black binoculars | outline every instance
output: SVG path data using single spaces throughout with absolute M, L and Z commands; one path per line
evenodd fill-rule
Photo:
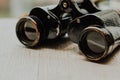
M 34 47 L 40 45 L 44 40 L 48 39 L 52 39 L 59 38 L 65 35 L 67 31 L 68 27 L 68 24 L 74 19 L 80 16 L 82 16 L 89 13 L 94 13 L 100 11 L 94 4 L 91 0 L 60 0 L 58 5 L 54 5 L 46 7 L 36 7 L 31 10 L 28 16 L 21 18 L 18 22 L 16 26 L 16 33 L 18 38 L 21 43 L 28 47 Z
M 39 7 L 33 8 L 30 12 L 28 16 L 21 18 L 18 22 L 16 26 L 16 33 L 18 38 L 21 43 L 28 47 L 35 47 L 40 45 L 45 40 L 50 39 L 54 39 L 63 37 L 67 32 L 69 37 L 73 42 L 74 42 L 78 44 L 80 51 L 90 60 L 96 61 L 100 60 L 104 58 L 112 52 L 113 52 L 114 49 L 120 45 L 120 11 L 114 10 L 104 10 L 102 11 L 97 8 L 91 0 L 81 0 L 83 1 L 75 0 L 60 0 L 58 5 L 54 5 L 46 7 Z
M 79 48 L 84 55 L 90 60 L 96 61 L 100 60 L 104 58 L 111 53 L 114 49 L 120 45 L 120 12 L 115 10 L 106 10 L 92 14 L 89 14 L 75 19 L 75 20 L 71 22 L 68 32 L 69 32 L 69 36 L 71 40 L 77 43 L 78 43 Z M 77 23 L 78 18 L 80 21 L 80 23 Z

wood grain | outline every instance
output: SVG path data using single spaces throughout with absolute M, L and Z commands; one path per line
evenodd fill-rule
M 17 19 L 0 19 L 0 80 L 114 80 L 119 80 L 120 78 L 120 54 L 119 49 L 116 50 L 113 55 L 106 60 L 100 63 L 91 62 L 87 60 L 86 59 L 83 55 L 81 55 L 78 48 L 76 44 L 75 44 L 68 40 L 70 39 L 62 39 L 59 44 L 59 42 L 55 43 L 50 43 L 43 45 L 43 47 L 36 49 L 31 49 L 27 48 L 20 43 L 17 38 L 15 32 L 15 27 Z

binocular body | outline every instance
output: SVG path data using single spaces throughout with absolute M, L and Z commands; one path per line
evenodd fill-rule
M 45 7 L 36 7 L 31 10 L 28 16 L 21 18 L 18 22 L 16 26 L 16 33 L 18 38 L 20 42 L 26 46 L 31 48 L 34 47 L 39 46 L 44 40 L 51 39 L 59 38 L 63 37 L 67 32 L 69 37 L 73 42 L 74 42 L 78 44 L 79 48 L 84 55 L 90 60 L 97 61 L 102 59 L 111 53 L 114 49 L 120 45 L 120 12 L 115 10 L 106 10 L 102 11 L 97 8 L 91 0 L 66 0 L 60 0 L 59 4 Z
M 82 53 L 90 60 L 92 60 L 97 61 L 102 59 L 111 53 L 120 43 L 119 44 L 120 38 L 120 16 L 119 11 L 111 10 L 107 10 L 99 12 L 98 12 L 94 14 L 89 14 L 82 17 L 77 18 L 81 20 L 81 22 L 75 25 L 74 24 L 77 20 L 77 19 L 72 22 L 71 25 L 73 26 L 70 26 L 69 31 L 72 31 L 68 33 L 70 34 L 69 35 L 71 39 L 71 40 L 77 43 L 78 43 L 78 45 Z M 72 37 L 71 35 L 72 33 Z M 74 37 L 76 38 L 73 38 Z
M 81 1 L 77 0 L 78 1 L 70 0 L 60 0 L 59 4 L 57 5 L 45 7 L 38 7 L 34 8 L 30 11 L 29 15 L 25 17 L 20 19 L 17 24 L 16 27 L 16 33 L 19 40 L 22 43 L 26 46 L 29 47 L 34 47 L 40 45 L 41 42 L 47 39 L 53 39 L 58 38 L 64 36 L 67 31 L 68 26 L 69 22 L 70 22 L 77 17 L 90 13 L 94 13 L 100 11 L 94 4 L 94 3 L 89 0 L 85 0 Z

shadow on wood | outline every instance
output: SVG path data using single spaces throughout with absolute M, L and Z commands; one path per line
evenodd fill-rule
M 31 49 L 40 49 L 44 48 L 55 49 L 61 50 L 65 48 L 71 44 L 72 44 L 72 43 L 68 37 L 61 37 L 63 38 L 50 39 L 45 40 L 38 46 Z

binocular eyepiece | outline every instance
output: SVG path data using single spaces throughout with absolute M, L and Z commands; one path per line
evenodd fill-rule
M 79 48 L 84 55 L 90 60 L 96 61 L 100 60 L 104 58 L 111 53 L 114 49 L 120 45 L 119 41 L 120 41 L 120 13 L 119 15 L 118 11 L 112 10 L 107 10 L 99 12 L 98 12 L 94 14 L 85 15 L 85 16 L 79 18 L 77 18 L 81 20 L 81 22 L 77 24 L 76 25 L 78 26 L 74 26 L 77 28 L 73 28 L 73 26 L 72 26 L 75 22 L 77 19 L 70 23 L 73 24 L 69 27 L 72 29 L 69 30 L 69 35 L 71 39 L 72 41 L 73 39 L 73 41 L 78 43 Z M 86 20 L 86 24 L 83 25 L 83 22 L 84 24 Z M 75 37 L 75 39 L 71 37 L 76 36 Z M 71 34 L 70 32 L 71 30 L 72 32 Z M 74 33 L 75 32 L 77 33 Z M 72 36 L 71 35 L 72 33 Z
M 90 0 L 77 1 L 71 0 L 60 0 L 59 4 L 58 5 L 54 5 L 46 7 L 39 7 L 33 8 L 30 12 L 28 16 L 21 18 L 18 22 L 16 26 L 16 33 L 18 38 L 21 43 L 28 47 L 34 47 L 40 45 L 44 40 L 49 39 L 53 39 L 58 38 L 64 36 L 67 31 L 68 26 L 69 22 L 70 22 L 77 17 L 80 16 L 84 15 L 88 13 L 92 13 L 100 11 Z

